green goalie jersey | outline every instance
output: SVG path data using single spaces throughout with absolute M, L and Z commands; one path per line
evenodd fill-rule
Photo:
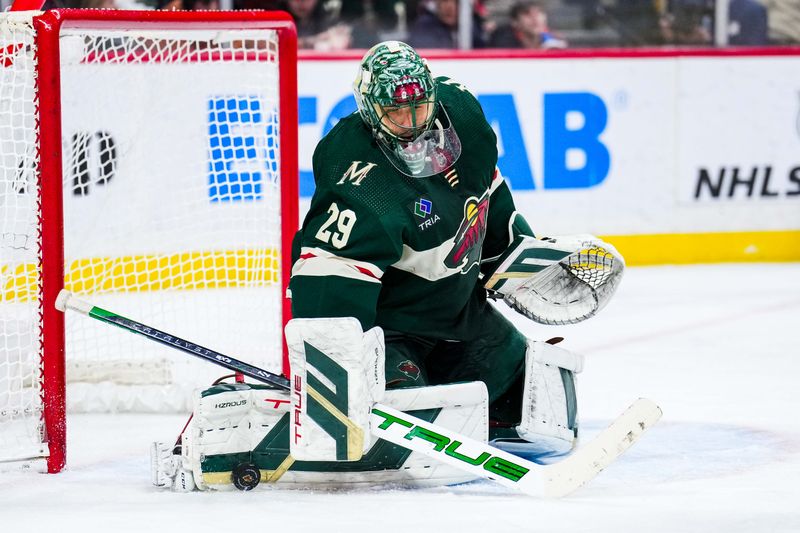
M 496 168 L 497 159 L 496 136 L 485 119 L 478 101 L 462 86 L 442 77 L 436 79 L 439 102 L 459 139 L 463 150 L 455 164 L 440 174 L 418 179 L 399 172 L 388 160 L 357 112 L 341 120 L 319 143 L 312 158 L 316 190 L 301 230 L 296 237 L 291 281 L 292 311 L 295 318 L 350 316 L 358 318 L 365 330 L 377 325 L 389 330 L 438 339 L 471 340 L 487 300 L 479 279 L 480 272 L 510 244 L 513 234 L 533 234 L 515 210 L 510 191 Z

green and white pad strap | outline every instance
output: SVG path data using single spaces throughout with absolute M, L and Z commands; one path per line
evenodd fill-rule
M 297 460 L 310 461 L 358 461 L 370 445 L 370 414 L 373 404 L 381 400 L 385 391 L 385 357 L 383 331 L 377 327 L 363 333 L 358 319 L 348 318 L 331 318 L 293 319 L 287 325 L 285 331 L 290 358 L 292 410 L 290 436 L 291 455 Z
M 485 288 L 497 294 L 511 307 L 535 322 L 552 325 L 573 324 L 591 317 L 606 305 L 615 292 L 624 272 L 625 266 L 624 259 L 614 247 L 591 235 L 577 235 L 542 239 L 526 236 L 518 236 L 499 260 L 497 268 L 486 277 Z

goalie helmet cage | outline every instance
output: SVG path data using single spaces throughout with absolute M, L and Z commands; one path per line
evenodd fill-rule
M 297 121 L 296 32 L 290 17 L 283 12 L 148 12 L 68 9 L 0 14 L 0 375 L 0 464 L 47 457 L 47 471 L 60 472 L 66 461 L 66 410 L 103 411 L 184 411 L 191 408 L 190 393 L 218 376 L 215 368 L 105 326 L 97 328 L 54 310 L 54 302 L 61 287 L 113 305 L 132 318 L 140 317 L 171 332 L 278 372 L 288 368 L 282 330 L 290 315 L 286 292 L 291 268 L 291 240 L 297 228 Z

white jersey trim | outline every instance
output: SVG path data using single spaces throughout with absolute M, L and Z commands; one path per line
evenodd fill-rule
M 428 250 L 418 251 L 404 244 L 401 259 L 392 265 L 393 267 L 410 273 L 429 281 L 436 281 L 454 275 L 462 273 L 462 270 L 465 265 L 460 265 L 455 268 L 448 268 L 445 264 L 445 260 L 451 252 L 455 244 L 451 238 L 436 247 Z M 463 259 L 466 263 L 467 258 Z
M 504 178 L 497 167 L 495 167 L 495 171 L 490 185 L 489 192 L 490 196 L 505 182 Z
M 366 262 L 338 256 L 320 248 L 308 247 L 303 247 L 299 258 L 295 263 L 292 269 L 292 276 L 338 276 L 373 283 L 379 283 L 384 272 L 373 264 Z

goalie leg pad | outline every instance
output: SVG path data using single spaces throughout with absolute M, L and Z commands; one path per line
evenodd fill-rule
M 181 465 L 173 483 L 173 490 L 179 490 L 182 483 L 180 477 L 181 471 L 191 471 L 194 475 L 193 481 L 198 489 L 203 490 L 210 488 L 231 487 L 233 471 L 246 464 L 263 463 L 262 481 L 273 481 L 282 475 L 281 464 L 286 462 L 289 445 L 287 426 L 291 411 L 290 392 L 261 384 L 236 383 L 232 384 L 219 384 L 196 394 L 192 419 L 182 436 Z M 275 444 L 275 438 L 270 436 L 277 434 L 282 435 L 279 444 Z M 270 460 L 272 454 L 278 454 L 277 462 Z
M 291 369 L 292 407 L 291 455 L 297 460 L 312 461 L 357 461 L 370 446 L 371 436 L 369 428 L 371 406 L 382 398 L 385 388 L 385 356 L 383 332 L 377 327 L 363 333 L 359 321 L 353 318 L 292 319 L 285 328 Z
M 260 473 L 259 487 L 275 484 L 292 487 L 326 486 L 337 487 L 354 487 L 388 483 L 412 486 L 433 486 L 470 481 L 475 476 L 418 453 L 406 453 L 383 440 L 375 440 L 368 455 L 356 462 L 315 461 L 308 463 L 296 460 L 289 453 L 290 432 L 293 413 L 289 392 L 255 384 L 224 384 L 196 393 L 194 415 L 182 437 L 182 455 L 171 455 L 173 445 L 164 445 L 159 448 L 169 467 L 162 479 L 162 486 L 184 491 L 195 483 L 198 490 L 233 490 L 235 472 L 244 465 L 258 469 Z M 398 410 L 414 412 L 446 428 L 484 442 L 487 438 L 488 422 L 487 389 L 481 381 L 437 386 L 405 388 L 386 392 L 383 403 Z
M 575 384 L 575 375 L 583 370 L 583 356 L 544 342 L 529 340 L 526 361 L 521 421 L 516 431 L 524 440 L 541 445 L 543 450 L 549 450 L 555 453 L 565 453 L 572 449 L 576 441 L 578 432 L 577 407 Z

